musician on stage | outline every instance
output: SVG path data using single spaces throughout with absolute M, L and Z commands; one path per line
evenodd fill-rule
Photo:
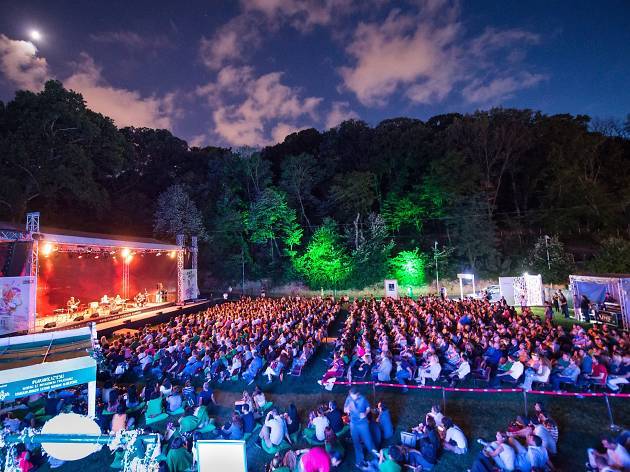
M 107 294 L 106 294 L 101 298 L 100 303 L 102 305 L 108 305 L 110 303 L 109 298 Z
M 141 292 L 134 297 L 134 300 L 136 307 L 142 307 L 146 304 L 147 300 L 147 299 L 146 295 Z M 146 294 L 146 289 L 145 292 Z
M 123 304 L 123 299 L 119 296 L 121 295 L 117 294 L 114 300 L 114 304 L 117 306 L 119 306 Z
M 71 296 L 67 303 L 68 313 L 74 313 L 78 308 L 80 304 L 80 300 L 76 299 L 72 296 Z
M 611 292 L 606 292 L 605 294 L 604 303 L 617 303 L 616 299 L 609 293 Z

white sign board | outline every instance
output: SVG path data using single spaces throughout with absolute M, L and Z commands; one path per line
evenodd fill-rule
M 542 306 L 544 303 L 544 299 L 542 279 L 541 275 L 533 275 L 525 274 L 520 277 L 499 277 L 499 284 L 501 295 L 509 305 L 514 306 L 518 305 L 527 306 Z
M 398 290 L 398 284 L 397 280 L 385 280 L 384 282 L 385 296 L 387 298 L 399 299 Z
M 242 472 L 247 472 L 246 444 L 245 441 L 222 440 L 196 440 L 197 461 L 200 471 L 219 471 Z
M 23 331 L 27 331 L 34 326 L 35 316 L 35 301 L 36 293 L 35 277 L 26 276 L 24 277 L 0 277 L 0 335 Z

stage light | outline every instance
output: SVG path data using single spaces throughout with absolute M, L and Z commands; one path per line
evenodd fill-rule
M 176 254 L 176 251 L 172 251 L 169 253 L 169 257 L 174 258 L 175 258 Z
M 79 256 L 78 254 L 78 259 L 82 259 L 83 257 L 84 256 L 80 254 Z
M 100 256 L 98 254 L 94 256 L 95 259 L 99 259 Z
M 125 248 L 121 250 L 121 255 L 123 258 L 127 258 L 131 253 L 131 251 L 127 248 Z
M 161 252 L 158 252 L 157 254 L 156 252 L 156 256 L 161 256 Z
M 133 255 L 131 254 L 127 254 L 124 259 L 125 263 L 129 264 L 132 260 L 133 259 Z
M 41 250 L 43 256 L 48 257 L 53 251 L 53 245 L 50 243 L 45 243 L 42 248 L 42 252 Z

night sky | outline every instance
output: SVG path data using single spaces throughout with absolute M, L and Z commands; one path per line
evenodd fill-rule
M 384 119 L 401 115 L 425 119 L 439 113 L 472 111 L 493 106 L 532 108 L 548 113 L 586 114 L 601 118 L 624 118 L 630 111 L 630 55 L 630 2 L 626 0 L 598 2 L 574 1 L 468 1 L 459 3 L 437 0 L 394 2 L 371 0 L 111 1 L 21 1 L 0 1 L 0 100 L 9 101 L 17 88 L 39 90 L 46 79 L 55 78 L 84 95 L 89 107 L 113 118 L 116 124 L 167 128 L 193 145 L 258 146 L 282 141 L 289 132 L 308 127 L 326 129 L 349 117 L 358 117 L 373 125 Z M 35 41 L 33 31 L 42 36 Z

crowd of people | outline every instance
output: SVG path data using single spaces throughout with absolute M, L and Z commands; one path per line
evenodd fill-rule
M 116 378 L 130 370 L 142 379 L 154 378 L 160 380 L 164 378 L 181 381 L 201 379 L 217 383 L 241 377 L 250 384 L 260 374 L 264 374 L 270 384 L 275 377 L 283 380 L 285 373 L 300 373 L 302 368 L 327 335 L 330 325 L 341 308 L 336 301 L 328 299 L 295 297 L 278 299 L 262 298 L 253 299 L 247 298 L 235 302 L 216 305 L 201 313 L 176 316 L 166 323 L 155 326 L 147 326 L 135 333 L 130 332 L 110 340 L 102 337 L 101 346 L 105 366 Z
M 494 303 L 477 299 L 453 300 L 443 297 L 422 297 L 417 299 L 356 300 L 350 305 L 344 331 L 337 341 L 328 368 L 321 381 L 322 385 L 333 378 L 348 377 L 358 380 L 368 378 L 381 382 L 395 381 L 404 386 L 414 381 L 423 385 L 428 381 L 443 381 L 454 386 L 467 379 L 486 381 L 493 387 L 516 386 L 529 390 L 536 384 L 557 390 L 570 387 L 585 391 L 597 387 L 615 392 L 630 381 L 630 346 L 628 334 L 605 325 L 594 325 L 587 329 L 577 323 L 570 330 L 534 315 L 527 306 L 518 310 L 502 301 Z
M 436 406 L 398 438 L 390 410 L 381 402 L 373 404 L 353 387 L 342 405 L 331 399 L 308 410 L 291 402 L 284 411 L 266 397 L 261 384 L 282 380 L 286 374 L 298 374 L 324 340 L 342 305 L 329 298 L 248 299 L 217 305 L 201 313 L 175 316 L 169 322 L 100 341 L 105 381 L 99 384 L 96 420 L 107 435 L 136 427 L 161 434 L 161 471 L 183 472 L 194 464 L 194 440 L 202 439 L 251 440 L 269 456 L 268 470 L 326 472 L 352 459 L 359 470 L 397 472 L 408 466 L 418 470 L 431 470 L 445 454 L 469 455 L 470 445 L 466 432 Z M 605 326 L 563 328 L 533 314 L 528 308 L 514 309 L 503 302 L 491 303 L 486 300 L 450 300 L 444 296 L 413 299 L 355 300 L 346 304 L 348 315 L 330 354 L 329 367 L 320 383 L 344 376 L 403 384 L 441 382 L 456 385 L 472 377 L 497 387 L 518 385 L 531 390 L 538 382 L 556 390 L 573 384 L 576 389 L 603 388 L 618 392 L 628 381 L 628 335 Z M 473 472 L 552 470 L 559 437 L 558 425 L 539 402 L 531 416 L 516 418 L 492 438 L 478 439 L 483 451 L 467 459 Z M 36 427 L 63 410 L 87 414 L 87 389 L 71 388 L 26 398 L 0 411 L 4 428 L 15 433 L 25 427 Z M 619 472 L 628 468 L 627 435 L 602 440 L 603 452 L 589 449 L 587 469 Z M 248 386 L 234 405 L 227 405 L 229 413 L 222 416 L 213 391 L 222 383 L 240 379 Z M 42 460 L 33 450 L 19 450 L 25 468 Z M 61 465 L 51 457 L 51 467 Z

